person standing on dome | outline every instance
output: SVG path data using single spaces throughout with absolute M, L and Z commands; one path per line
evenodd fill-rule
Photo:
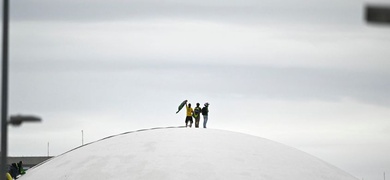
M 195 119 L 195 128 L 199 128 L 200 117 L 201 109 L 200 105 L 201 104 L 197 103 L 195 108 L 194 109 L 193 116 Z
M 191 128 L 193 121 L 192 117 L 193 113 L 193 108 L 192 110 L 191 105 L 192 104 L 188 103 L 188 106 L 186 102 L 186 120 L 185 118 L 186 127 L 188 127 L 188 123 L 190 123 L 189 126 Z
M 203 128 L 207 128 L 206 127 L 208 120 L 208 116 L 209 108 L 208 110 L 209 103 L 206 102 L 204 105 L 204 106 L 201 111 L 203 116 L 204 121 L 203 124 Z

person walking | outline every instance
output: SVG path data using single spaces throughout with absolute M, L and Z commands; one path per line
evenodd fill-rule
M 199 128 L 200 117 L 201 109 L 201 108 L 199 103 L 197 103 L 195 108 L 194 109 L 193 117 L 195 118 L 195 128 Z
M 203 117 L 204 121 L 203 124 L 203 128 L 206 128 L 207 123 L 208 119 L 209 108 L 208 110 L 209 103 L 206 102 L 204 105 L 204 106 L 201 110 Z
M 192 110 L 191 105 L 192 104 L 188 103 L 188 106 L 186 102 L 186 120 L 185 118 L 186 127 L 188 127 L 188 122 L 189 124 L 190 129 L 192 126 L 193 121 L 192 117 L 193 113 L 193 108 Z

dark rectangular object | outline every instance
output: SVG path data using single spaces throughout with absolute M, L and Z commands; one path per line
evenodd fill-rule
M 367 5 L 365 11 L 365 17 L 367 22 L 372 23 L 386 24 L 390 24 L 390 6 L 372 5 Z

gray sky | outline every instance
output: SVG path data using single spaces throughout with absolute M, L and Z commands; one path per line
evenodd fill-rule
M 390 27 L 367 25 L 363 20 L 364 5 L 370 1 L 326 0 L 315 1 L 295 0 L 289 2 L 264 0 L 188 1 L 184 2 L 176 0 L 163 1 L 145 0 L 132 1 L 114 0 L 109 2 L 100 0 L 67 1 L 37 0 L 11 1 L 10 54 L 10 114 L 37 114 L 45 120 L 40 124 L 27 124 L 17 128 L 10 128 L 9 155 L 47 155 L 47 144 L 50 143 L 50 155 L 58 155 L 81 144 L 81 129 L 86 143 L 122 132 L 144 128 L 184 124 L 184 113 L 175 114 L 177 107 L 183 99 L 188 99 L 192 104 L 210 102 L 210 116 L 209 127 L 246 133 L 270 139 L 302 150 L 320 158 L 352 174 L 360 179 L 382 179 L 384 170 L 390 173 L 390 121 L 390 60 Z

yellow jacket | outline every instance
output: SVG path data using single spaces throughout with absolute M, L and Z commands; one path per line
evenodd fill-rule
M 186 106 L 187 112 L 187 116 L 192 116 L 193 110 L 191 107 Z
M 9 173 L 6 173 L 6 179 L 9 180 L 13 180 L 13 179 Z

